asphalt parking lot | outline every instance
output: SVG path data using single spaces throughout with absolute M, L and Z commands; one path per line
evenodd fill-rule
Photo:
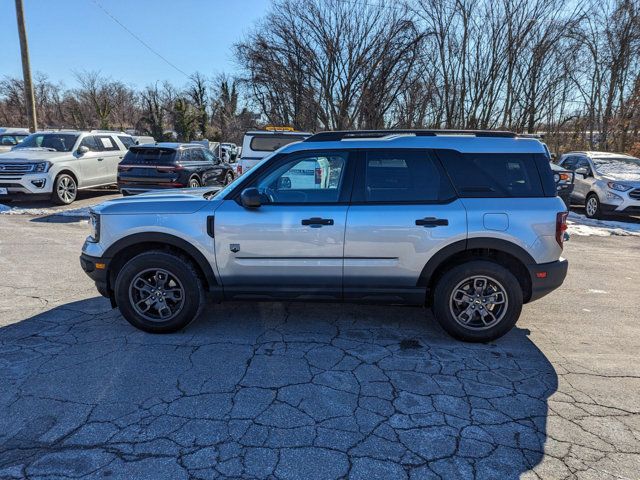
M 85 220 L 58 216 L 0 215 L 0 478 L 281 478 L 452 479 L 456 478 L 503 479 L 529 478 L 640 479 L 640 326 L 640 239 L 636 237 L 573 237 L 565 251 L 572 265 L 563 288 L 525 308 L 516 329 L 493 344 L 466 345 L 448 338 L 423 309 L 353 305 L 260 303 L 209 305 L 198 321 L 179 334 L 156 336 L 134 330 L 98 294 L 80 268 L 77 255 L 88 230 Z

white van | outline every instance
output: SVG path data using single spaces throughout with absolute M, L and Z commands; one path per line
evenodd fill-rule
M 285 129 L 269 129 L 267 130 L 245 132 L 241 152 L 241 156 L 236 169 L 237 177 L 245 173 L 265 157 L 274 151 L 288 144 L 304 140 L 312 135 L 310 132 L 301 132 Z

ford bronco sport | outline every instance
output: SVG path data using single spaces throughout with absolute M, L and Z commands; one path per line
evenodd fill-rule
M 467 341 L 488 341 L 504 335 L 515 325 L 523 304 L 538 299 L 562 284 L 568 264 L 561 256 L 568 212 L 558 196 L 546 153 L 540 141 L 507 132 L 477 131 L 383 131 L 323 132 L 277 150 L 246 174 L 221 190 L 208 188 L 148 194 L 105 202 L 91 212 L 93 231 L 84 244 L 80 265 L 132 325 L 149 332 L 172 332 L 183 328 L 199 314 L 207 293 L 216 300 L 322 300 L 431 306 L 438 322 L 452 336 Z

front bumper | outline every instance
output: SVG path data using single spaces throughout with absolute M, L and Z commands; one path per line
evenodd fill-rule
M 108 268 L 111 259 L 100 257 L 93 257 L 86 254 L 82 253 L 80 257 L 80 265 L 87 275 L 95 282 L 98 292 L 105 297 L 110 297 L 109 290 Z
M 561 285 L 566 277 L 568 266 L 568 260 L 561 258 L 557 261 L 548 263 L 531 265 L 527 266 L 531 281 L 531 296 L 528 301 L 530 302 L 541 298 L 557 288 Z
M 50 195 L 52 192 L 52 181 L 47 173 L 37 173 L 38 174 L 10 175 L 4 175 L 0 176 L 0 188 L 5 188 L 9 191 L 7 196 L 26 195 Z

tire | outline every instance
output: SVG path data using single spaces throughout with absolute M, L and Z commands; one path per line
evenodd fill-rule
M 588 218 L 598 219 L 602 217 L 602 213 L 601 204 L 598 197 L 596 193 L 591 193 L 586 197 L 585 204 L 585 213 Z
M 189 179 L 189 188 L 198 188 L 201 186 L 200 182 L 197 177 L 193 177 Z
M 150 251 L 138 255 L 127 262 L 118 274 L 115 284 L 115 295 L 116 303 L 125 319 L 136 328 L 152 333 L 171 333 L 183 329 L 196 318 L 204 301 L 204 289 L 195 269 L 189 261 L 177 255 L 160 251 Z M 153 303 L 145 302 L 149 298 Z
M 481 260 L 474 260 L 451 268 L 439 280 L 434 289 L 433 310 L 436 319 L 445 331 L 455 338 L 467 342 L 486 342 L 494 340 L 502 336 L 512 329 L 520 315 L 523 302 L 523 292 L 517 278 L 507 269 L 493 262 Z M 479 298 L 473 293 L 473 286 L 482 287 L 482 278 L 486 283 Z M 489 299 L 499 300 L 493 304 Z M 467 286 L 472 288 L 467 291 Z
M 224 186 L 228 185 L 234 181 L 234 177 L 232 173 L 230 172 L 228 172 L 225 176 Z
M 62 173 L 57 176 L 54 182 L 52 196 L 53 202 L 59 205 L 67 205 L 72 203 L 76 200 L 78 189 L 76 180 L 71 175 Z

